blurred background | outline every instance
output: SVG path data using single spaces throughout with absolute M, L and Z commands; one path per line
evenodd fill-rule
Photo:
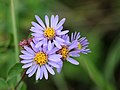
M 70 33 L 75 31 L 80 32 L 82 36 L 86 36 L 90 43 L 89 48 L 90 48 L 92 52 L 86 55 L 82 55 L 78 58 L 76 58 L 80 63 L 80 65 L 78 66 L 73 65 L 65 61 L 61 74 L 56 74 L 55 76 L 49 75 L 49 79 L 47 80 L 39 80 L 37 83 L 35 80 L 35 75 L 31 78 L 26 77 L 22 83 L 19 87 L 18 90 L 120 90 L 120 0 L 14 0 L 15 10 L 15 14 L 18 42 L 24 39 L 24 38 L 28 38 L 28 36 L 30 32 L 29 30 L 32 25 L 31 24 L 32 21 L 36 21 L 34 16 L 39 15 L 44 21 L 44 16 L 47 15 L 50 17 L 52 14 L 55 15 L 59 15 L 59 16 L 61 20 L 64 16 L 66 19 L 66 21 L 64 25 L 64 29 L 69 29 Z M 14 65 L 16 63 L 15 56 L 15 47 L 14 43 L 13 32 L 10 0 L 0 0 L 0 78 L 3 78 L 8 83 L 9 87 L 15 87 L 13 86 L 17 83 L 13 78 L 9 83 L 6 79 L 7 77 L 7 73 L 10 67 Z M 0 90 L 4 90 L 5 89 L 0 89 Z

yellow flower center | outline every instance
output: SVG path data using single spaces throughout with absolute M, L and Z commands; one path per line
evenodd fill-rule
M 44 36 L 48 39 L 53 39 L 55 35 L 55 30 L 52 28 L 49 27 L 45 29 L 47 30 L 44 31 Z
M 62 49 L 59 50 L 58 53 L 61 54 L 63 59 L 66 59 L 68 55 L 69 51 L 67 47 L 65 46 L 63 46 Z
M 42 52 L 38 52 L 38 54 L 37 52 L 34 59 L 38 64 L 42 65 L 47 63 L 48 62 L 47 57 L 47 55 L 46 54 Z
M 82 49 L 82 46 L 79 42 L 78 45 L 78 49 Z

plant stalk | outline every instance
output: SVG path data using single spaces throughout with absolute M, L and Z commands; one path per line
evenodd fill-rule
M 13 33 L 14 43 L 15 49 L 16 63 L 19 62 L 19 56 L 18 58 L 19 54 L 18 42 L 17 31 L 16 24 L 15 13 L 14 0 L 10 0 L 11 6 L 11 15 L 12 21 Z

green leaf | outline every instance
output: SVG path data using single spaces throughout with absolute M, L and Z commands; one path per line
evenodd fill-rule
M 80 63 L 82 66 L 88 73 L 90 77 L 97 86 L 102 90 L 115 90 L 114 86 L 112 84 L 105 80 L 104 75 L 103 77 L 102 73 L 99 72 L 99 71 L 93 62 L 94 61 L 92 61 L 86 57 L 81 56 L 80 58 L 75 58 L 80 61 Z
M 18 63 L 16 63 L 16 64 L 12 66 L 8 72 L 8 76 L 7 80 L 15 76 L 16 76 L 21 73 L 23 69 L 22 68 L 22 64 Z
M 110 80 L 113 79 L 113 76 L 115 68 L 119 63 L 120 61 L 120 54 L 119 56 L 120 52 L 120 39 L 116 41 L 115 39 L 115 42 L 112 43 L 114 44 L 112 44 L 107 57 L 105 68 L 104 70 L 106 79 Z M 120 38 L 120 36 L 118 37 L 117 38 L 117 39 Z
M 25 82 L 21 82 L 18 88 L 16 89 L 21 90 L 27 90 L 27 87 Z
M 17 80 L 17 76 L 15 76 L 13 77 L 8 79 L 7 81 L 8 85 L 10 88 L 14 88 L 18 81 Z
M 8 86 L 6 82 L 3 78 L 0 78 L 0 90 L 3 89 L 1 90 L 6 89 L 8 88 Z

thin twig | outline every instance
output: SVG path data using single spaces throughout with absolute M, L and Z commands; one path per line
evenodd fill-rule
M 22 75 L 21 79 L 19 81 L 16 85 L 14 90 L 17 90 L 17 88 L 19 85 L 24 79 L 26 74 L 26 70 L 25 70 Z

